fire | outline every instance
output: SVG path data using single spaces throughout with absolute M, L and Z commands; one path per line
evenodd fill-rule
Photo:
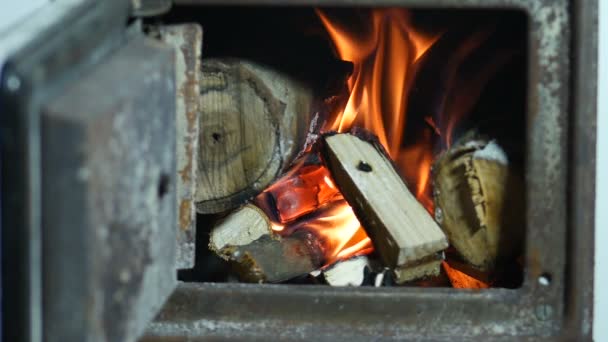
M 325 258 L 325 265 L 329 265 L 339 260 L 346 259 L 353 256 L 368 254 L 374 250 L 369 238 L 354 214 L 352 209 L 344 199 L 334 182 L 327 168 L 319 164 L 305 165 L 301 162 L 295 165 L 292 171 L 268 188 L 256 198 L 256 204 L 268 213 L 273 213 L 271 225 L 273 230 L 283 236 L 288 236 L 298 230 L 305 230 L 315 233 L 323 247 Z
M 370 28 L 365 34 L 351 32 L 330 19 L 324 12 L 317 10 L 319 16 L 333 42 L 339 58 L 354 63 L 353 72 L 347 82 L 350 95 L 343 109 L 336 113 L 327 126 L 327 130 L 347 131 L 354 126 L 361 126 L 375 133 L 390 155 L 401 167 L 402 175 L 410 185 L 415 186 L 417 199 L 429 210 L 433 208 L 429 190 L 429 173 L 433 155 L 432 143 L 430 138 L 408 149 L 401 148 L 406 119 L 407 96 L 415 74 L 418 61 L 438 39 L 440 35 L 429 36 L 416 31 L 412 26 L 409 13 L 402 9 L 375 9 L 371 11 Z
M 325 126 L 324 130 L 348 131 L 355 126 L 364 127 L 377 135 L 389 154 L 401 167 L 405 179 L 413 186 L 417 197 L 428 210 L 432 210 L 432 201 L 429 195 L 429 175 L 433 156 L 432 151 L 431 137 L 412 147 L 405 149 L 401 147 L 406 119 L 407 96 L 416 71 L 416 64 L 440 36 L 428 36 L 415 31 L 410 24 L 410 17 L 407 11 L 399 9 L 378 9 L 371 11 L 368 29 L 363 33 L 354 33 L 335 23 L 322 11 L 317 12 L 334 44 L 339 58 L 354 63 L 353 72 L 347 81 L 349 95 L 344 105 Z M 265 207 L 267 212 L 275 212 L 273 228 L 277 233 L 286 236 L 301 228 L 314 232 L 320 239 L 325 249 L 326 265 L 355 255 L 368 254 L 374 250 L 371 242 L 350 207 L 339 192 L 326 168 L 319 165 L 305 165 L 301 161 L 285 176 L 264 192 L 256 201 L 260 206 Z M 275 207 L 268 210 L 268 203 Z
M 356 126 L 362 127 L 374 133 L 400 169 L 402 175 L 419 201 L 429 212 L 433 212 L 430 178 L 435 149 L 435 142 L 441 138 L 442 148 L 448 147 L 451 142 L 456 125 L 472 107 L 492 72 L 483 72 L 481 78 L 471 80 L 464 89 L 456 89 L 456 70 L 469 53 L 476 48 L 488 37 L 487 33 L 476 35 L 454 52 L 455 56 L 447 62 L 449 71 L 447 88 L 451 91 L 470 92 L 472 96 L 456 96 L 447 100 L 445 96 L 439 103 L 439 113 L 432 113 L 425 119 L 429 126 L 419 131 L 414 145 L 404 146 L 404 134 L 406 126 L 408 98 L 417 71 L 424 56 L 442 34 L 429 35 L 419 32 L 413 27 L 409 12 L 405 10 L 382 8 L 371 10 L 364 30 L 356 30 L 342 25 L 324 12 L 317 10 L 318 15 L 332 41 L 339 58 L 353 63 L 353 71 L 347 80 L 348 97 L 326 123 L 324 130 L 345 132 Z M 256 203 L 271 215 L 273 230 L 285 237 L 299 230 L 313 232 L 319 239 L 324 250 L 326 266 L 342 259 L 373 252 L 373 247 L 370 239 L 334 183 L 328 170 L 320 164 L 307 165 L 303 160 L 297 162 L 290 172 L 256 198 Z M 453 268 L 444 262 L 443 266 L 454 287 L 467 288 L 487 288 L 487 284 Z M 489 71 L 503 62 L 498 61 L 486 67 Z
M 341 199 L 342 197 L 334 183 L 327 168 L 316 165 L 309 165 L 298 167 L 296 164 L 295 171 L 283 177 L 264 191 L 273 198 L 272 199 L 276 206 L 280 223 L 286 223 L 315 210 L 321 206 L 336 199 Z
M 295 232 L 296 230 L 303 229 L 314 232 L 319 238 L 324 249 L 325 260 L 325 264 L 329 265 L 339 260 L 345 259 L 353 256 L 367 254 L 373 251 L 371 241 L 361 226 L 348 203 L 344 199 L 332 202 L 316 211 L 309 217 L 294 224 L 289 227 L 289 233 Z
M 491 287 L 490 285 L 465 273 L 460 271 L 455 268 L 451 267 L 448 263 L 444 261 L 442 265 L 453 287 L 456 288 L 482 289 Z

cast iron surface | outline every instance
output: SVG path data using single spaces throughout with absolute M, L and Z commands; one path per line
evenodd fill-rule
M 176 178 L 175 137 L 175 107 L 174 50 L 140 34 L 133 37 L 87 74 L 71 84 L 65 91 L 43 107 L 41 121 L 41 181 L 43 232 L 43 312 L 45 341 L 132 341 L 141 334 L 175 286 L 176 214 L 175 182 Z
M 359 0 L 316 1 L 294 0 L 288 4 L 309 5 L 396 5 L 408 7 L 430 7 L 509 8 L 524 10 L 529 19 L 528 103 L 526 144 L 527 228 L 524 285 L 518 290 L 494 289 L 482 291 L 421 288 L 333 288 L 313 286 L 225 284 L 180 284 L 148 331 L 145 340 L 161 340 L 168 337 L 184 338 L 261 339 L 379 340 L 386 339 L 429 340 L 482 338 L 493 340 L 583 340 L 591 338 L 593 266 L 593 192 L 595 137 L 595 82 L 597 16 L 596 1 L 536 0 L 439 0 L 435 1 L 401 0 L 374 2 Z M 221 4 L 286 4 L 277 0 L 228 0 Z M 177 0 L 176 3 L 203 4 L 220 3 L 213 0 Z M 538 281 L 542 275 L 551 280 L 547 286 Z
M 96 63 L 118 44 L 124 32 L 124 23 L 127 17 L 128 4 L 120 0 L 97 2 L 89 0 L 51 2 L 35 12 L 2 37 L 3 58 L 0 103 L 2 110 L 0 117 L 0 138 L 2 206 L 2 285 L 3 339 L 7 341 L 39 341 L 42 337 L 42 275 L 40 183 L 41 172 L 40 155 L 40 108 L 43 102 L 65 87 L 75 76 Z
M 195 164 L 199 157 L 198 148 L 199 124 L 198 119 L 199 107 L 200 69 L 202 46 L 202 27 L 197 24 L 186 23 L 179 25 L 171 25 L 159 27 L 160 40 L 172 47 L 176 53 L 175 63 L 176 98 L 176 194 L 177 221 L 175 225 L 177 245 L 176 269 L 187 269 L 194 267 L 196 231 L 196 212 L 193 200 L 195 188 Z

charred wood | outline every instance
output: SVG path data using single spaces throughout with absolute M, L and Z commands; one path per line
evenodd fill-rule
M 271 224 L 267 216 L 258 208 L 252 205 L 247 205 L 230 215 L 213 230 L 210 241 L 210 248 L 215 251 L 218 255 L 231 263 L 240 280 L 247 282 L 278 282 L 288 280 L 309 273 L 323 265 L 324 257 L 322 247 L 316 236 L 310 232 L 300 231 L 296 232 L 285 238 L 273 233 Z

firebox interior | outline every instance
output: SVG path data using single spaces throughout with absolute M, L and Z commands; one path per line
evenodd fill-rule
M 400 121 L 384 120 L 386 131 L 393 131 L 395 122 L 402 122 L 401 132 L 395 148 L 400 151 L 413 151 L 394 161 L 407 186 L 436 221 L 441 221 L 441 211 L 437 211 L 437 186 L 433 183 L 434 167 L 442 154 L 474 135 L 494 142 L 501 147 L 506 156 L 508 170 L 515 177 L 507 177 L 506 188 L 525 186 L 528 71 L 528 19 L 525 13 L 513 10 L 496 10 L 432 9 L 414 8 L 406 11 L 410 26 L 421 36 L 432 37 L 432 44 L 409 66 L 407 91 L 397 95 L 389 88 L 381 86 L 378 108 L 389 108 L 393 97 L 403 97 Z M 208 58 L 239 58 L 270 66 L 310 86 L 318 98 L 328 98 L 344 91 L 347 79 L 357 72 L 357 62 L 340 60 L 340 52 L 332 40 L 317 9 L 302 7 L 178 7 L 161 19 L 167 23 L 198 22 L 204 28 L 203 65 Z M 404 286 L 420 286 L 474 288 L 498 287 L 517 288 L 521 286 L 523 277 L 525 209 L 524 196 L 510 200 L 500 215 L 501 225 L 519 226 L 498 238 L 500 246 L 505 241 L 516 246 L 506 259 L 501 259 L 492 275 L 470 266 L 453 244 L 445 252 L 446 260 L 439 276 L 408 282 Z M 210 230 L 230 213 L 199 215 L 197 219 L 196 267 L 178 272 L 180 280 L 188 282 L 232 282 L 236 280 L 229 264 L 208 248 Z M 320 11 L 338 27 L 348 31 L 353 37 L 370 35 L 374 8 L 325 8 Z M 291 279 L 286 283 L 309 284 L 323 284 L 320 280 L 308 273 Z M 384 68 L 378 78 L 390 78 L 391 68 Z M 542 285 L 551 283 L 551 274 L 546 274 L 539 281 Z M 399 50 L 387 43 L 385 55 Z M 218 143 L 221 139 L 220 133 L 213 132 L 212 137 Z M 363 171 L 371 167 L 362 161 L 360 165 Z M 388 132 L 386 141 L 394 141 L 393 136 Z M 464 191 L 459 196 L 474 196 Z M 386 41 L 391 41 L 391 34 L 387 32 Z M 331 111 L 328 121 L 336 114 Z M 470 225 L 480 227 L 479 222 Z

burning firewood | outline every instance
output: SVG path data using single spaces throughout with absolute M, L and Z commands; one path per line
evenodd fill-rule
M 449 261 L 444 261 L 442 264 L 451 284 L 455 288 L 471 288 L 476 289 L 485 288 L 489 288 L 492 282 L 487 272 L 482 272 L 467 265 L 453 260 Z
M 303 231 L 296 232 L 287 237 L 281 237 L 273 232 L 271 222 L 263 211 L 252 205 L 246 205 L 230 215 L 212 231 L 210 239 L 210 249 L 216 252 L 219 256 L 232 263 L 240 279 L 249 282 L 277 282 L 287 280 L 310 272 L 317 269 L 323 265 L 324 257 L 321 245 L 316 236 L 309 232 Z
M 439 272 L 440 262 L 437 258 L 438 253 L 448 246 L 446 236 L 428 213 L 410 192 L 401 179 L 380 144 L 372 139 L 361 138 L 365 133 L 359 134 L 341 134 L 329 135 L 324 138 L 327 163 L 340 190 L 351 206 L 372 240 L 374 246 L 386 265 L 395 268 L 399 283 Z
M 522 182 L 516 176 L 508 163 L 506 154 L 496 142 L 477 138 L 471 133 L 438 158 L 433 167 L 435 210 L 436 219 L 446 233 L 451 243 L 466 261 L 481 270 L 491 271 L 498 262 L 516 256 L 522 248 L 524 202 Z
M 264 189 L 289 166 L 290 162 L 304 149 L 308 139 L 318 131 L 322 122 L 313 108 L 313 93 L 310 87 L 268 67 L 240 60 L 228 59 L 224 60 L 208 59 L 202 62 L 200 108 L 200 155 L 197 167 L 197 186 L 195 197 L 198 213 L 216 213 L 235 208 Z
M 209 248 L 216 253 L 221 254 L 221 250 L 228 246 L 241 246 L 249 244 L 265 235 L 273 235 L 270 222 L 262 210 L 255 206 L 248 204 L 228 216 L 217 226 L 212 230 L 210 238 Z
M 286 223 L 316 210 L 320 207 L 330 202 L 344 199 L 332 180 L 328 169 L 322 165 L 319 156 L 310 152 L 304 160 L 295 162 L 294 170 L 288 171 L 286 175 L 273 184 L 256 197 L 255 204 L 260 207 L 266 209 L 265 212 L 272 218 L 281 223 Z

